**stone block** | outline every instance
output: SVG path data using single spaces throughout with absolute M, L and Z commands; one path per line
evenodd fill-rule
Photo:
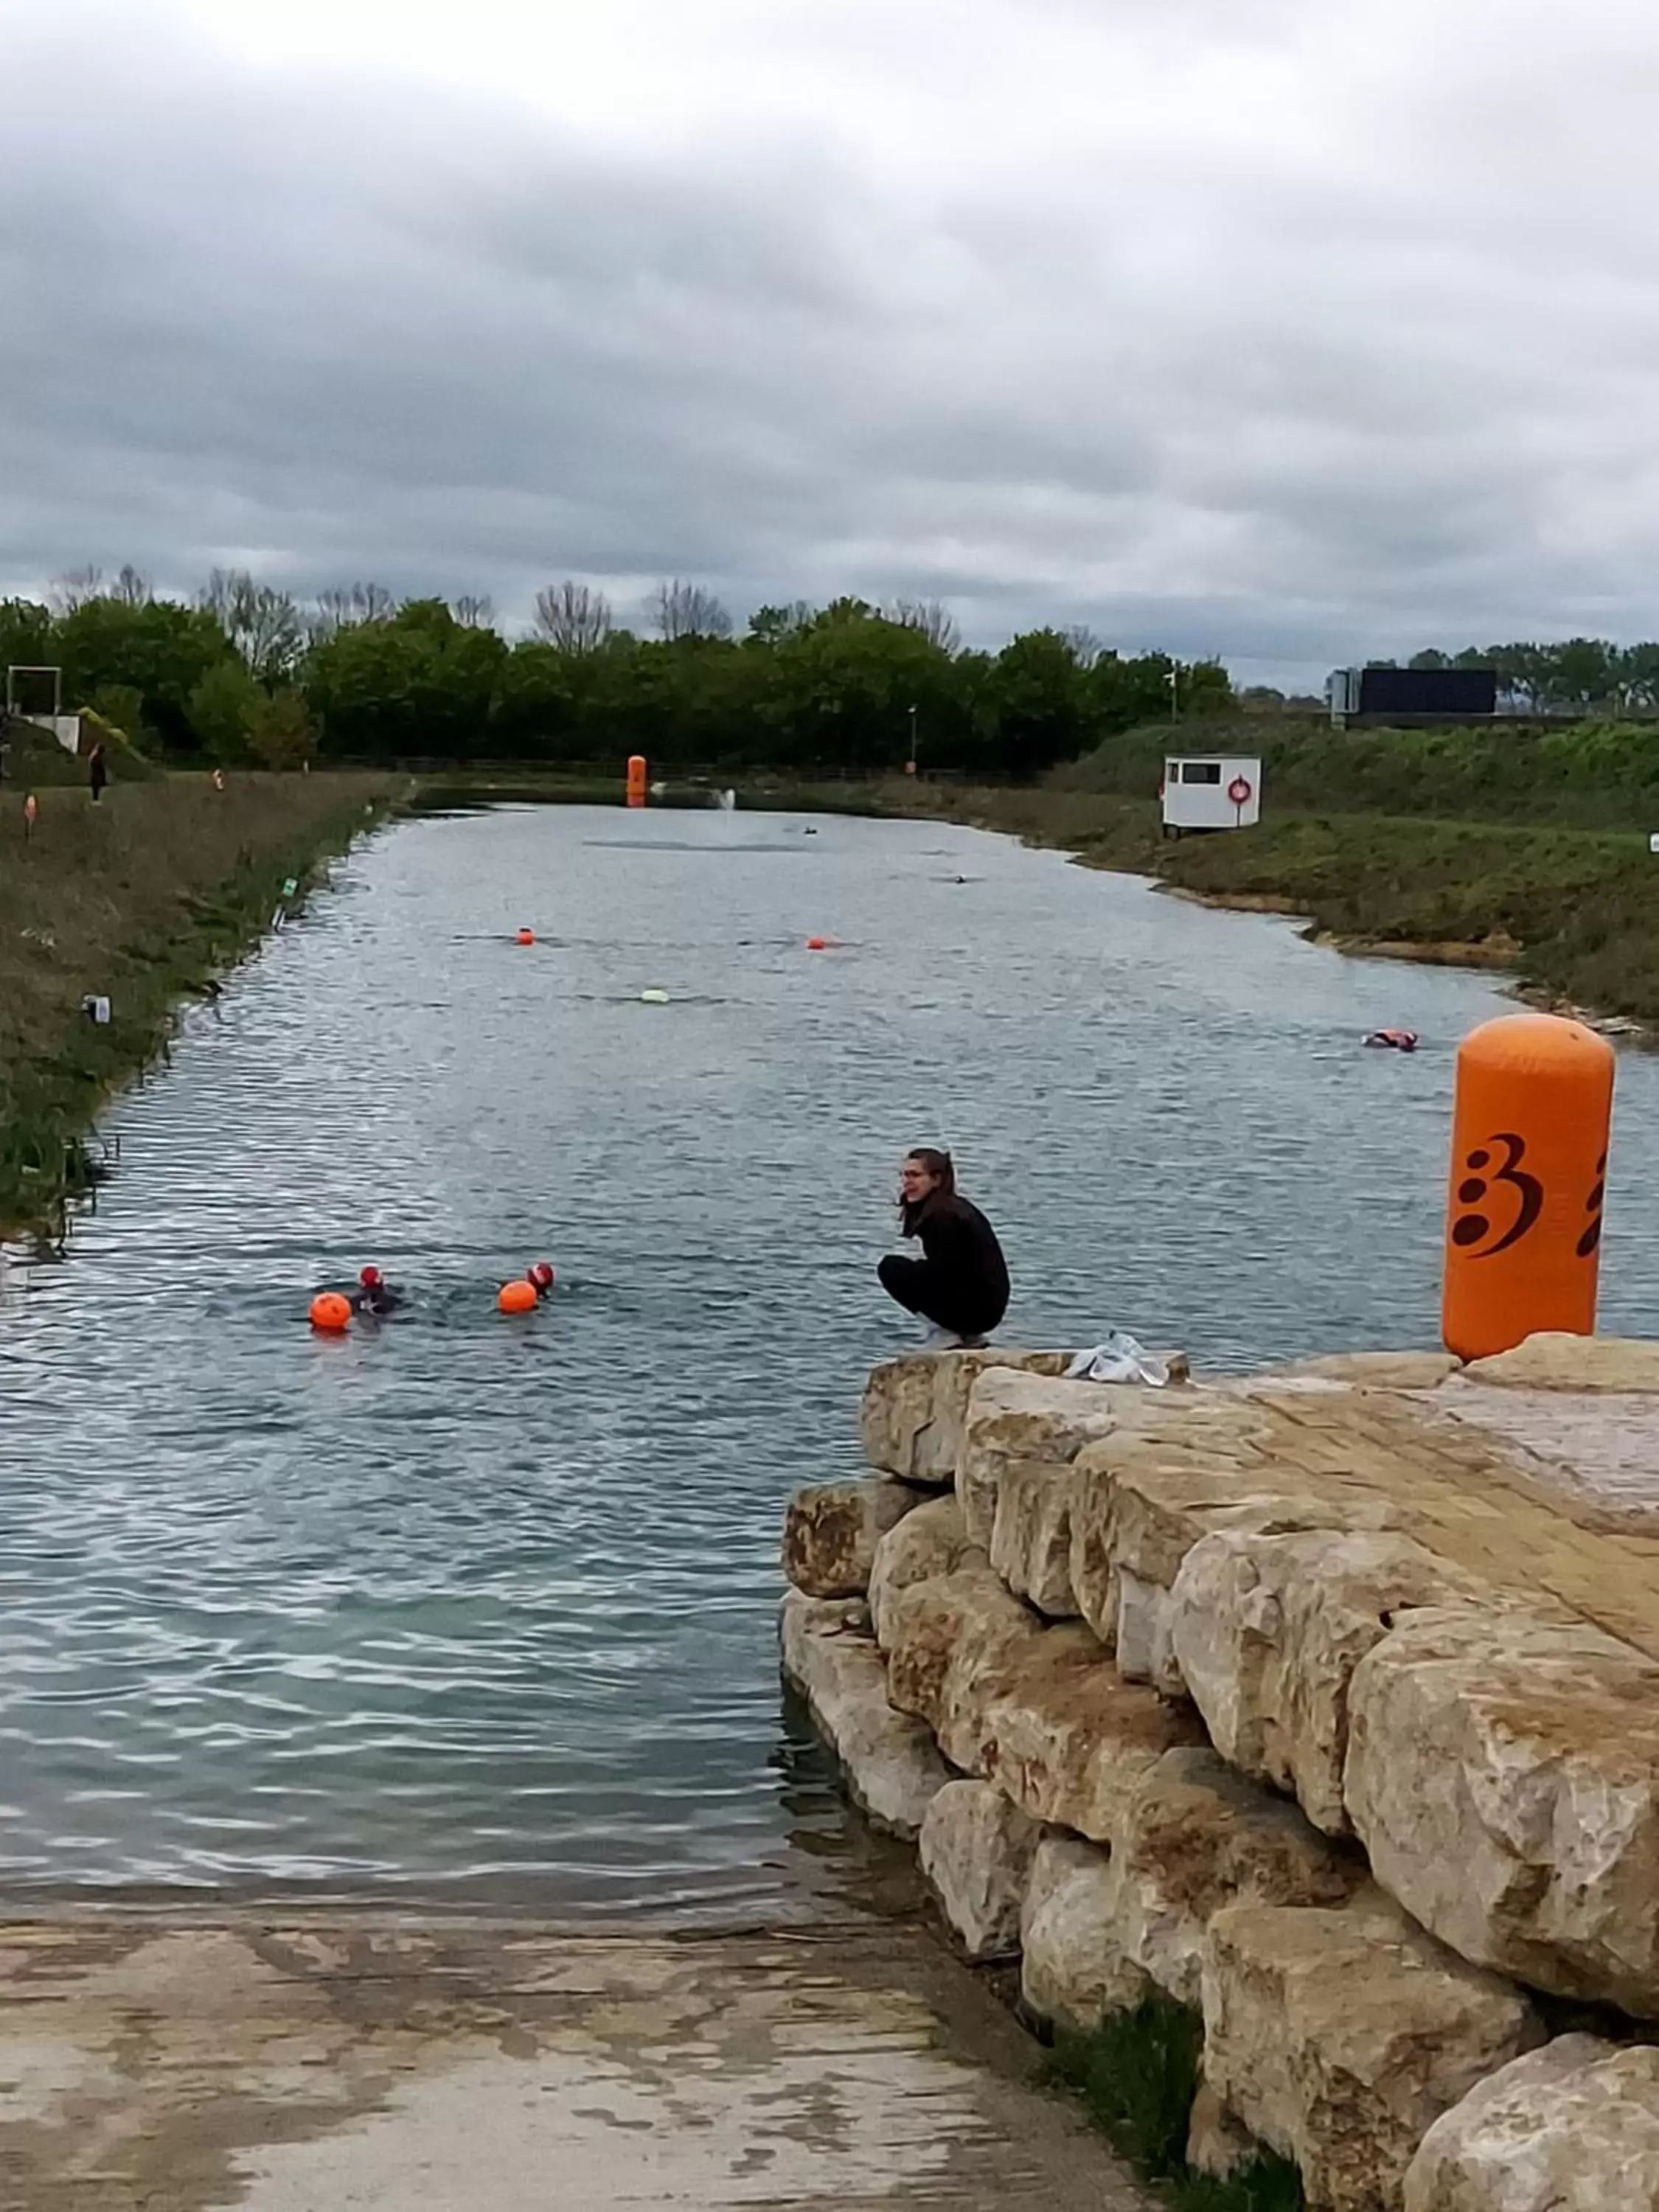
M 1465 1371 L 1475 1382 L 1540 1389 L 1623 1394 L 1659 1393 L 1659 1342 L 1540 1332 L 1511 1351 L 1473 1362 Z
M 1200 2005 L 1205 1941 L 1210 1921 L 1222 1907 L 1242 1902 L 1282 1905 L 1336 1905 L 1346 1902 L 1364 1882 L 1366 1870 L 1358 1851 L 1334 1844 L 1315 1831 L 1296 1809 L 1235 1773 L 1210 1747 L 1174 1749 L 1163 1755 L 1129 1796 L 1112 1844 L 1112 1883 L 1118 1941 L 1125 1956 L 1168 1994 L 1192 2008 Z
M 1008 1586 L 1048 1618 L 1065 1620 L 1078 1613 L 1070 1577 L 1071 1520 L 1073 1470 L 1068 1463 L 1021 1458 L 1006 1462 L 997 1489 L 990 1549 L 991 1564 Z
M 1201 1741 L 1201 1732 L 1188 1711 L 1173 1706 L 1144 1686 L 1125 1684 L 1098 1641 L 1079 1625 L 1051 1628 L 1000 1653 L 994 1673 L 979 1687 L 980 1740 L 946 1743 L 953 1757 L 989 1777 L 1033 1819 L 1067 1827 L 1097 1843 L 1111 1843 L 1129 1798 L 1165 1751 Z
M 888 1694 L 896 1708 L 923 1721 L 933 1729 L 947 1757 L 962 1771 L 983 1778 L 987 1732 L 983 1716 L 988 1701 L 1004 1686 L 1017 1656 L 1039 1642 L 1044 1633 L 1036 1620 L 988 1570 L 964 1568 L 953 1574 L 915 1584 L 890 1596 L 884 1610 L 888 1636 Z
M 1256 2161 L 1261 2148 L 1231 2115 L 1207 2082 L 1200 2080 L 1189 2117 L 1186 2155 L 1188 2165 L 1196 2172 L 1218 2180 L 1228 2180 Z
M 994 1528 L 999 1493 L 1012 1468 L 1034 1462 L 1059 1475 L 1083 1448 L 1109 1433 L 1115 1424 L 1114 1403 L 1123 1392 L 1113 1387 L 1056 1379 L 1025 1370 L 996 1369 L 981 1373 L 971 1389 L 957 1470 L 957 1485 L 969 1538 L 995 1556 Z
M 1430 2126 L 1485 2079 L 1542 2039 L 1540 2026 L 1522 1992 L 1444 1952 L 1373 1889 L 1343 1910 L 1237 1905 L 1212 1917 L 1204 1965 L 1205 2076 L 1231 2112 L 1256 2137 L 1297 2164 L 1313 2212 L 1399 2212 L 1405 2172 Z
M 860 1408 L 860 1431 L 866 1460 L 877 1470 L 908 1481 L 944 1488 L 954 1484 L 972 1385 L 988 1368 L 1009 1368 L 1060 1376 L 1073 1356 L 1065 1352 L 987 1350 L 909 1354 L 877 1366 L 871 1375 Z
M 1589 2035 L 1572 2033 L 1514 2062 L 1482 2082 L 1429 2130 L 1405 2177 L 1404 2212 L 1654 2212 L 1659 2206 L 1659 2050 L 1645 2046 L 1620 2047 Z
M 1127 1568 L 1119 1569 L 1116 1580 L 1116 1629 L 1111 1643 L 1118 1670 L 1126 1681 L 1150 1684 L 1168 1698 L 1175 1698 L 1186 1695 L 1186 1686 L 1175 1651 L 1174 1632 L 1175 1610 L 1171 1590 L 1144 1581 Z
M 1364 1659 L 1352 1678 L 1345 1791 L 1347 1810 L 1379 1881 L 1420 1921 L 1462 1956 L 1559 1995 L 1609 2002 L 1644 2018 L 1659 2018 L 1659 1664 L 1587 1624 L 1509 1613 L 1483 1620 L 1425 1615 L 1406 1619 Z
M 1307 1378 L 1334 1381 L 1356 1388 L 1408 1392 L 1431 1390 L 1460 1370 L 1462 1364 L 1455 1356 L 1442 1352 L 1407 1351 L 1366 1352 L 1313 1358 L 1274 1371 L 1267 1380 Z
M 1245 1773 L 1295 1794 L 1313 1824 L 1331 1835 L 1348 1832 L 1341 1780 L 1346 1749 L 1348 1687 L 1354 1668 L 1402 1611 L 1456 1605 L 1483 1613 L 1500 1607 L 1501 1596 L 1402 1535 L 1316 1528 L 1282 1533 L 1237 1530 L 1206 1535 L 1187 1553 L 1172 1590 L 1173 1647 L 1180 1674 L 1221 1755 Z
M 877 1544 L 867 1595 L 878 1642 L 885 1650 L 890 1640 L 886 1618 L 889 1606 L 900 1592 L 913 1585 L 970 1567 L 988 1571 L 988 1556 L 969 1544 L 965 1534 L 960 1504 L 954 1494 L 947 1493 L 927 1499 L 902 1518 Z
M 899 1481 L 868 1479 L 804 1488 L 793 1496 L 787 1510 L 781 1559 L 788 1582 L 811 1597 L 829 1600 L 864 1595 L 867 1591 L 878 1544 L 910 1511 L 923 1502 L 923 1493 Z
M 1247 1386 L 1143 1394 L 1140 1407 L 1125 1411 L 1112 1435 L 1078 1453 L 1071 1500 L 1071 1585 L 1080 1617 L 1109 1645 L 1115 1644 L 1124 1606 L 1121 1577 L 1132 1575 L 1144 1590 L 1171 1590 L 1187 1553 L 1206 1534 L 1230 1530 L 1279 1532 L 1309 1528 L 1405 1529 L 1408 1522 L 1386 1500 L 1362 1496 L 1336 1498 L 1311 1492 L 1293 1469 L 1277 1475 L 1267 1452 L 1274 1443 L 1275 1410 L 1254 1400 Z
M 969 1960 L 976 1963 L 1014 1955 L 1018 1952 L 1022 1911 L 1042 1831 L 998 1790 L 985 1783 L 965 1780 L 949 1784 L 933 1799 L 921 1832 L 920 1863 L 945 1918 Z
M 1088 2033 L 1109 2014 L 1132 2008 L 1150 1992 L 1146 1978 L 1124 1957 L 1116 1936 L 1109 1853 L 1073 1836 L 1048 1835 L 1040 1842 L 1034 1859 L 1021 1923 L 1022 1995 L 1024 2006 L 1035 2017 L 1072 2033 Z
M 869 1631 L 867 1610 L 860 1605 L 816 1601 L 792 1589 L 783 1600 L 779 1634 L 785 1675 L 804 1697 L 816 1724 L 837 1755 L 851 1798 L 874 1824 L 909 1841 L 918 1836 L 932 1799 L 951 1777 L 926 1724 L 894 1710 L 887 1697 L 885 1668 Z

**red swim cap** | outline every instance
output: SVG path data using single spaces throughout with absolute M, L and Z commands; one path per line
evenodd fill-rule
M 538 1261 L 529 1267 L 527 1279 L 539 1288 L 550 1288 L 555 1281 L 555 1272 L 550 1264 L 544 1261 Z
M 381 1280 L 380 1272 L 375 1266 L 366 1266 L 362 1269 L 359 1280 L 364 1287 L 373 1287 L 378 1285 Z

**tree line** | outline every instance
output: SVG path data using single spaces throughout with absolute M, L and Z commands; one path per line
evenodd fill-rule
M 1500 710 L 1542 715 L 1602 712 L 1613 715 L 1659 713 L 1659 641 L 1622 646 L 1610 640 L 1576 637 L 1555 642 L 1518 642 L 1453 651 L 1425 647 L 1404 662 L 1374 657 L 1364 665 L 1377 667 L 1492 669 L 1497 678 Z M 1325 702 L 1308 696 L 1288 696 L 1272 687 L 1255 686 L 1240 692 L 1241 705 L 1267 708 L 1318 707 Z
M 0 659 L 7 665 L 60 667 L 66 708 L 92 708 L 140 745 L 177 758 L 286 766 L 309 761 L 471 761 L 593 765 L 640 751 L 656 766 L 750 766 L 866 774 L 896 769 L 914 756 L 921 768 L 1021 777 L 1076 759 L 1120 732 L 1151 720 L 1226 711 L 1236 703 L 1225 669 L 1212 659 L 1186 664 L 1160 652 L 1123 656 L 1080 628 L 1030 629 L 994 653 L 965 648 L 949 611 L 935 601 L 878 605 L 856 598 L 761 607 L 741 632 L 717 597 L 696 583 L 673 579 L 653 592 L 644 634 L 618 623 L 603 592 L 571 579 L 538 592 L 530 634 L 508 640 L 485 598 L 399 599 L 379 585 L 353 584 L 306 604 L 242 571 L 216 571 L 191 601 L 160 595 L 131 567 L 110 579 L 88 569 L 59 579 L 46 602 L 0 601 Z

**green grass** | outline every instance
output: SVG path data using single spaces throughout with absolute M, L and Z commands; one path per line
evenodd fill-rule
M 1092 2120 L 1134 2171 L 1154 2187 L 1174 2212 L 1302 2212 L 1305 2199 L 1295 2167 L 1267 2152 L 1226 2181 L 1196 2173 L 1187 2166 L 1185 2154 L 1190 2112 L 1199 2085 L 1203 2030 L 1195 2013 L 1159 1994 L 1130 2011 L 1110 2016 L 1091 2035 L 1060 2038 L 1048 2065 L 1051 2081 L 1078 2095 Z
M 306 884 L 321 857 L 339 851 L 381 812 L 394 793 L 385 777 L 234 775 L 221 793 L 204 777 L 170 776 L 115 786 L 95 808 L 84 789 L 41 787 L 34 834 L 26 840 L 19 786 L 0 787 L 0 1228 L 29 1227 L 61 1234 L 65 1204 L 96 1182 L 100 1160 L 85 1137 L 105 1099 L 166 1048 L 179 1000 L 205 988 L 263 935 L 289 878 Z M 111 999 L 112 1021 L 94 1026 L 81 1012 L 88 994 Z

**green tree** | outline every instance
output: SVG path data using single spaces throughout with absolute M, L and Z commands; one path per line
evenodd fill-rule
M 250 756 L 249 738 L 257 712 L 267 696 L 239 659 L 226 659 L 209 669 L 193 687 L 187 704 L 187 721 L 196 748 L 218 763 L 231 764 L 246 761 Z
M 1081 754 L 1091 733 L 1089 672 L 1080 666 L 1071 639 L 1056 629 L 1044 629 L 1015 637 L 997 656 L 990 678 L 996 719 L 995 766 L 1009 775 L 1035 775 Z
M 307 766 L 315 753 L 316 732 L 303 694 L 290 686 L 271 693 L 258 692 L 253 704 L 246 732 L 247 750 L 260 765 L 270 769 L 289 770 Z
M 535 757 L 551 761 L 576 757 L 572 747 L 580 743 L 580 727 L 575 695 L 562 653 L 550 644 L 531 639 L 514 647 L 502 662 L 497 674 L 488 718 L 490 754 L 503 758 Z
M 196 749 L 188 708 L 196 688 L 210 669 L 238 662 L 234 651 L 211 610 L 189 608 L 165 600 L 130 601 L 97 596 L 81 603 L 56 626 L 57 650 L 64 672 L 66 705 L 91 699 L 102 687 L 116 684 L 135 688 L 143 697 L 145 722 L 167 745 L 186 750 Z

